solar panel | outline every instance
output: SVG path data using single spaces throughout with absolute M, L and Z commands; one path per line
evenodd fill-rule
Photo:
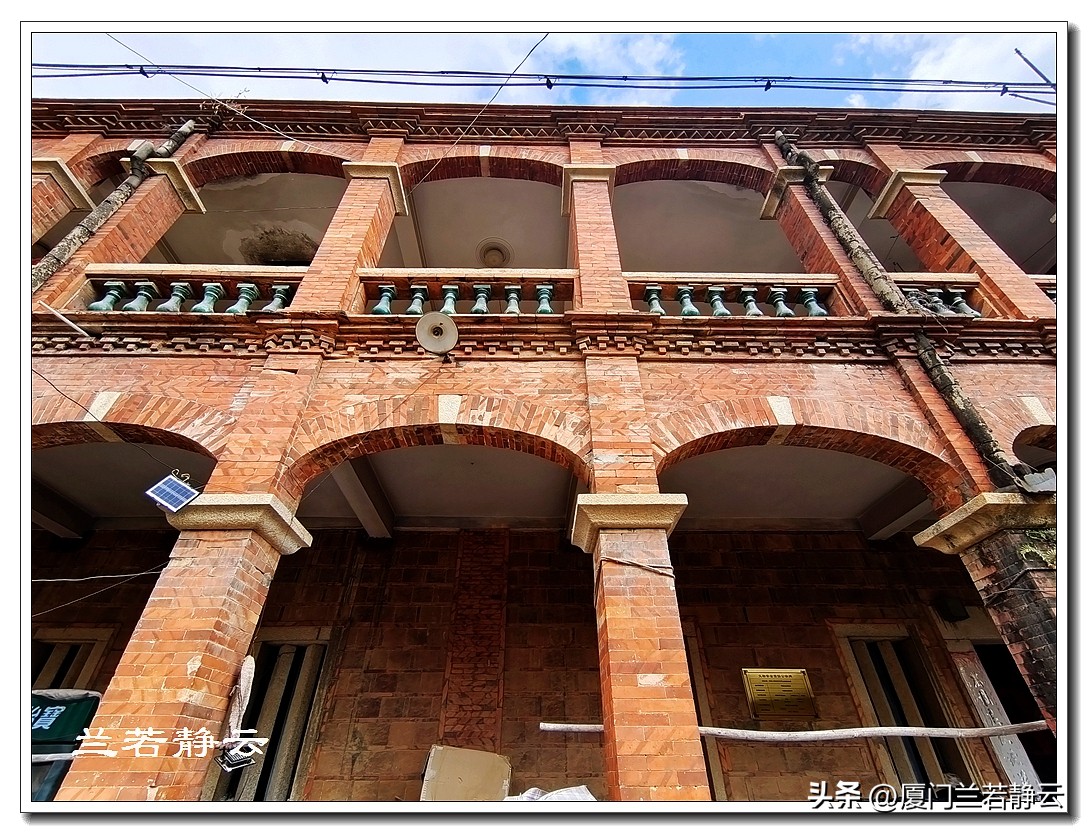
M 174 475 L 172 474 L 167 476 L 144 493 L 154 500 L 162 507 L 173 512 L 178 511 L 198 496 L 199 492 Z

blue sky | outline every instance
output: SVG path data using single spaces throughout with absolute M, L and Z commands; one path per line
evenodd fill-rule
M 986 24 L 961 33 L 948 24 L 835 24 L 840 31 L 816 32 L 807 24 L 732 24 L 753 31 L 728 33 L 698 31 L 714 24 L 625 23 L 625 32 L 588 32 L 589 24 L 511 23 L 506 31 L 443 31 L 438 23 L 421 32 L 422 24 L 283 24 L 255 26 L 269 31 L 238 33 L 225 24 L 101 24 L 101 32 L 84 32 L 88 24 L 23 23 L 23 86 L 40 98 L 125 98 L 338 99 L 362 101 L 414 101 L 487 102 L 499 85 L 472 90 L 338 82 L 300 81 L 155 76 L 85 79 L 30 79 L 30 62 L 247 65 L 367 69 L 483 70 L 509 74 L 543 35 L 548 34 L 521 68 L 522 72 L 591 74 L 921 78 L 1006 82 L 1042 81 L 1015 52 L 1017 48 L 1051 80 L 1064 81 L 1065 31 L 1059 24 Z M 904 107 L 914 109 L 993 110 L 1054 113 L 1054 107 L 994 93 L 917 96 L 868 92 L 761 89 L 703 91 L 582 89 L 537 87 L 505 88 L 495 100 L 500 104 L 734 106 Z M 329 31 L 367 27 L 369 33 Z M 483 30 L 484 25 L 458 24 Z

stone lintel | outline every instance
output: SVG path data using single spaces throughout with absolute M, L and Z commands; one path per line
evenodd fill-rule
M 585 552 L 592 554 L 596 547 L 599 532 L 603 529 L 627 530 L 632 529 L 661 529 L 670 534 L 688 505 L 686 494 L 610 493 L 587 493 L 577 497 L 571 542 Z
M 903 187 L 910 185 L 939 185 L 948 172 L 937 169 L 900 169 L 895 171 L 875 200 L 868 215 L 868 219 L 883 219 L 891 205 Z
M 571 165 L 563 165 L 563 181 L 561 195 L 562 214 L 566 216 L 570 214 L 572 193 L 572 183 L 576 181 L 602 181 L 608 183 L 610 200 L 614 189 L 615 166 L 607 164 L 585 164 Z
M 277 497 L 270 494 L 207 493 L 199 496 L 176 513 L 166 512 L 169 523 L 178 530 L 252 530 L 264 538 L 283 555 L 291 554 L 312 543 L 312 536 Z
M 43 174 L 51 176 L 58 184 L 72 204 L 74 209 L 91 211 L 95 208 L 95 204 L 64 161 L 58 157 L 41 157 L 32 159 L 32 174 Z
M 394 202 L 396 214 L 400 216 L 409 216 L 407 194 L 404 188 L 399 166 L 393 162 L 345 162 L 341 164 L 345 175 L 348 179 L 362 178 L 377 179 L 384 179 L 388 182 Z
M 918 546 L 933 548 L 947 554 L 957 554 L 998 532 L 1008 529 L 1036 529 L 1056 526 L 1056 497 L 1032 498 L 1016 493 L 1001 493 L 989 492 L 980 494 L 914 537 L 914 541 Z
M 184 170 L 176 159 L 167 157 L 150 157 L 144 161 L 146 166 L 155 174 L 166 176 L 181 200 L 187 212 L 206 214 L 206 210 L 195 189 Z M 128 173 L 132 173 L 131 158 L 126 157 L 120 160 L 121 164 Z
M 805 176 L 805 170 L 803 166 L 786 165 L 778 169 L 775 181 L 767 194 L 761 210 L 760 219 L 769 220 L 775 218 L 788 185 L 803 183 Z M 819 166 L 818 182 L 825 183 L 833 172 L 833 166 Z

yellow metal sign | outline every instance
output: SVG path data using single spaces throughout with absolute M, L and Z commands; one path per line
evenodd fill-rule
M 745 668 L 743 672 L 746 693 L 753 717 L 757 719 L 778 718 L 815 718 L 816 714 L 811 686 L 805 669 L 761 669 Z

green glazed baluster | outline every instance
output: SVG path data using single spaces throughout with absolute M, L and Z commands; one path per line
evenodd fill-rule
M 520 307 L 521 285 L 505 285 L 504 291 L 507 303 L 504 313 L 516 315 L 520 314 Z
M 543 284 L 536 287 L 536 296 L 538 304 L 536 314 L 553 314 L 553 310 L 551 306 L 551 302 L 553 295 L 554 289 L 553 285 Z
M 484 314 L 488 313 L 488 304 L 491 294 L 491 289 L 490 285 L 482 285 L 478 284 L 474 285 L 475 303 L 470 311 L 473 314 Z
M 746 317 L 754 317 L 763 316 L 764 314 L 759 308 L 756 301 L 756 288 L 752 287 L 742 287 L 739 292 L 739 301 L 744 305 Z
M 134 283 L 137 290 L 137 296 L 130 302 L 122 307 L 122 310 L 128 312 L 142 312 L 146 311 L 150 301 L 154 298 L 158 296 L 158 289 L 153 282 L 139 281 Z
M 221 283 L 208 283 L 203 285 L 203 297 L 202 301 L 192 307 L 190 312 L 201 313 L 213 313 L 215 304 L 224 294 L 224 289 Z
M 943 298 L 943 290 L 939 289 L 927 289 L 926 291 L 931 299 L 931 305 L 939 315 L 952 315 L 956 312 L 946 305 Z
M 413 285 L 409 287 L 411 301 L 408 307 L 405 311 L 406 315 L 414 315 L 418 316 L 423 314 L 423 305 L 428 299 L 428 291 L 426 285 Z
M 644 294 L 644 299 L 648 304 L 648 312 L 660 315 L 665 315 L 666 313 L 660 302 L 662 288 L 658 285 L 647 285 Z
M 259 296 L 259 289 L 255 284 L 249 283 L 239 283 L 237 288 L 239 296 L 235 304 L 227 308 L 226 313 L 233 314 L 245 314 L 248 310 L 250 306 Z
M 372 310 L 372 314 L 377 315 L 389 315 L 391 312 L 391 303 L 396 297 L 395 287 L 392 285 L 379 285 L 377 289 L 380 297 Z
M 813 317 L 824 317 L 828 316 L 828 312 L 817 302 L 817 292 L 816 288 L 802 288 L 800 292 L 800 301 L 805 307 L 809 315 Z
M 768 301 L 774 306 L 776 317 L 792 317 L 796 314 L 785 302 L 786 289 L 779 287 L 772 287 L 769 291 Z
M 183 282 L 175 282 L 170 284 L 171 290 L 171 295 L 169 299 L 156 307 L 156 311 L 164 312 L 177 313 L 181 311 L 181 306 L 184 301 L 191 297 L 192 294 L 190 284 Z
M 451 316 L 456 313 L 456 304 L 459 294 L 459 289 L 457 285 L 443 285 L 442 287 L 444 302 L 440 311 L 442 314 Z
M 681 306 L 680 313 L 681 316 L 699 316 L 700 312 L 692 300 L 693 287 L 688 286 L 678 287 L 676 293 L 676 300 L 680 302 Z
M 963 289 L 951 288 L 948 291 L 950 295 L 951 308 L 961 314 L 973 317 L 981 317 L 981 313 L 969 306 L 965 297 L 967 292 Z
M 115 305 L 119 299 L 127 294 L 127 288 L 125 282 L 115 281 L 108 281 L 103 284 L 106 292 L 102 299 L 88 305 L 88 310 L 95 311 L 113 311 Z
M 261 312 L 276 312 L 282 310 L 287 306 L 288 296 L 292 286 L 288 284 L 276 284 L 271 287 L 273 297 L 270 303 L 261 309 Z
M 725 304 L 724 298 L 725 292 L 725 288 L 720 286 L 708 287 L 706 292 L 707 300 L 710 304 L 712 309 L 712 315 L 715 317 L 723 317 L 731 315 Z

